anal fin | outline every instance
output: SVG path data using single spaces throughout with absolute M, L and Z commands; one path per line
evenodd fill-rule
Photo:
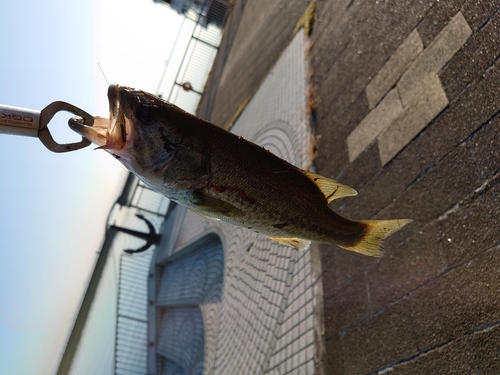
M 312 241 L 297 238 L 277 237 L 273 237 L 269 236 L 268 238 L 272 240 L 280 243 L 285 245 L 293 247 L 299 250 L 306 250 L 309 246 L 311 242 Z
M 352 196 L 356 196 L 357 194 L 356 190 L 346 185 L 344 185 L 332 179 L 322 176 L 318 174 L 306 171 L 302 171 L 305 175 L 311 179 L 321 191 L 324 195 L 328 203 L 336 199 L 346 197 Z

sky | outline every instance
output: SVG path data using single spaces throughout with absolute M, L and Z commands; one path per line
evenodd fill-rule
M 56 154 L 46 149 L 38 139 L 0 134 L 0 374 L 54 374 L 103 239 L 108 213 L 121 191 L 126 177 L 126 169 L 106 152 L 89 147 L 75 152 Z M 0 103 L 39 110 L 56 100 L 67 101 L 94 115 L 108 116 L 107 81 L 155 92 L 183 18 L 166 6 L 149 0 L 91 0 L 76 2 L 55 0 L 41 1 L 0 1 L 2 20 L 0 24 Z M 58 114 L 49 124 L 49 129 L 59 143 L 77 142 L 81 139 L 67 127 L 68 114 Z

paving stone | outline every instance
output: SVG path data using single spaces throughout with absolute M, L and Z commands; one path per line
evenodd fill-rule
M 481 174 L 481 178 L 485 180 L 489 179 L 500 172 L 500 116 L 496 115 L 492 120 L 479 129 L 467 143 L 467 145 L 472 152 Z
M 422 287 L 410 295 L 410 306 L 419 343 L 419 348 L 425 351 L 459 337 L 480 327 L 500 321 L 500 271 L 500 248 L 497 247 L 484 252 L 475 258 Z
M 343 200 L 344 204 L 337 209 L 338 213 L 349 218 L 366 220 L 371 218 L 393 202 L 396 198 L 404 192 L 408 184 L 417 177 L 422 168 L 419 158 L 420 155 L 412 155 L 412 158 L 404 158 L 404 162 L 410 159 L 409 163 L 405 163 L 396 157 L 396 163 L 394 160 L 378 173 L 364 185 L 356 188 L 358 195 L 352 199 L 347 199 Z
M 366 20 L 356 28 L 356 32 L 363 36 L 359 39 L 363 39 L 373 43 L 376 37 L 378 43 L 382 44 L 385 51 L 387 59 L 393 54 L 396 49 L 411 32 L 426 13 L 435 0 L 403 0 L 396 2 L 381 2 L 368 3 L 364 1 L 358 1 L 354 4 L 357 6 L 356 12 L 365 15 Z M 373 37 L 373 41 L 368 39 Z
M 374 77 L 377 72 L 400 44 L 407 35 L 414 29 L 420 19 L 425 13 L 434 0 L 421 1 L 417 0 L 408 0 L 391 3 L 386 2 L 372 3 L 349 1 L 318 2 L 316 17 L 316 25 L 312 35 L 313 44 L 312 63 L 312 72 L 318 72 L 318 77 L 322 82 L 328 75 L 328 70 L 337 60 L 341 51 L 351 48 L 357 51 L 365 52 L 379 45 L 383 48 L 379 50 L 381 59 L 376 58 L 363 68 L 371 70 L 370 78 Z M 336 38 L 330 38 L 333 33 Z M 326 24 L 322 28 L 321 23 Z M 351 6 L 346 8 L 346 4 Z M 387 30 L 392 30 L 388 34 Z M 326 99 L 330 95 L 325 95 Z
M 448 0 L 446 1 L 436 1 L 419 24 L 417 28 L 424 45 L 427 46 L 435 37 L 450 21 L 461 9 L 462 5 L 468 0 Z
M 373 109 L 377 104 L 386 94 L 389 90 L 399 79 L 403 73 L 423 49 L 423 44 L 418 33 L 415 29 L 401 44 L 396 51 L 392 54 L 388 60 L 366 87 L 366 93 L 370 109 Z
M 448 141 L 450 136 L 463 137 L 464 131 L 460 128 L 470 129 L 479 125 L 474 125 L 476 121 L 470 121 L 470 115 L 463 113 L 469 111 L 469 107 L 464 107 L 462 103 L 453 107 L 449 114 L 453 115 L 453 119 L 449 118 L 445 120 L 447 125 L 448 124 L 458 125 L 460 131 L 444 132 L 440 129 L 442 121 L 439 124 L 439 130 L 435 127 L 436 132 L 432 132 L 432 138 L 426 137 L 423 139 L 418 139 L 419 142 L 413 147 L 410 148 L 414 150 L 419 150 L 415 155 L 411 155 L 406 161 L 417 158 L 416 162 L 411 160 L 410 165 L 415 165 L 416 168 L 412 167 L 408 168 L 406 164 L 406 169 L 418 171 L 418 164 L 423 168 L 425 168 L 424 164 L 432 163 L 430 158 L 437 158 L 448 150 L 453 143 Z M 378 188 L 374 189 L 379 195 L 376 200 L 371 199 L 371 197 L 368 197 L 368 206 L 372 206 L 374 202 L 381 202 L 382 206 L 385 201 L 380 199 L 380 193 L 385 192 L 387 188 L 392 191 L 398 189 L 399 183 L 399 181 L 392 180 L 392 184 L 387 185 L 382 188 Z M 472 112 L 472 107 L 470 113 L 480 117 L 481 115 L 487 116 L 489 109 L 485 113 L 481 111 L 476 111 Z M 475 93 L 470 92 L 470 94 L 480 93 L 483 88 L 477 86 L 473 88 Z M 490 82 L 495 82 L 494 74 L 489 74 L 487 78 Z M 422 150 L 429 149 L 429 144 L 436 147 L 431 147 L 432 152 L 426 152 Z M 456 116 L 457 109 L 462 109 L 460 115 Z M 398 168 L 398 175 L 402 172 L 404 168 Z M 364 201 L 359 204 L 366 207 L 366 201 Z M 479 102 L 476 100 L 471 98 L 469 102 Z M 411 176 L 411 173 L 404 172 L 406 174 Z M 361 199 L 359 195 L 356 199 L 357 200 Z M 389 198 L 391 195 L 384 195 Z M 409 149 L 408 145 L 405 150 Z M 439 147 L 437 142 L 435 141 L 439 141 Z
M 343 123 L 338 120 L 348 108 L 362 96 L 366 100 L 364 88 L 403 40 L 396 32 L 387 33 L 388 29 L 404 27 L 408 29 L 403 35 L 408 35 L 433 1 L 415 1 L 411 0 L 388 4 L 382 2 L 378 4 L 352 3 L 348 11 L 342 11 L 346 3 L 332 2 L 318 2 L 319 19 L 332 10 L 339 13 L 340 25 L 331 22 L 323 29 L 315 29 L 312 34 L 313 44 L 311 55 L 312 82 L 316 92 L 318 107 L 318 125 L 316 133 L 322 135 L 319 145 L 331 144 L 331 149 L 341 149 L 343 152 L 328 155 L 324 158 L 325 163 L 317 162 L 324 168 L 335 171 L 332 175 L 339 174 L 348 162 L 343 154 L 345 138 L 338 131 L 338 126 L 343 133 Z M 319 53 L 324 51 L 322 45 L 339 45 L 335 53 Z M 336 105 L 332 100 L 346 98 L 344 104 Z M 385 53 L 388 43 L 394 46 L 389 48 L 390 54 Z M 347 136 L 353 129 L 356 123 L 348 131 Z M 339 60 L 339 50 L 343 55 Z
M 415 332 L 413 330 L 413 320 L 411 316 L 411 310 L 407 300 L 403 299 L 397 303 L 390 306 L 381 313 L 369 319 L 358 325 L 348 329 L 342 337 L 343 347 L 343 363 L 346 374 L 366 374 L 389 364 L 418 353 L 418 349 Z
M 390 32 L 385 35 L 382 42 L 389 57 L 407 36 L 415 29 L 428 12 L 431 7 L 437 0 L 424 0 L 420 1 L 416 1 L 398 2 L 398 6 L 394 7 L 392 3 L 389 8 L 393 8 L 392 13 L 392 18 L 391 23 L 386 30 L 390 30 Z
M 470 85 L 461 97 L 453 102 L 400 153 L 363 187 L 356 187 L 359 194 L 354 199 L 346 200 L 339 213 L 353 217 L 371 217 L 388 205 L 400 194 L 405 190 L 407 185 L 419 175 L 424 173 L 466 138 L 483 124 L 487 123 L 492 116 L 500 110 L 500 92 L 492 87 L 490 83 L 500 79 L 500 70 L 495 66 L 477 81 Z M 481 110 L 477 110 L 475 103 L 481 103 Z
M 411 99 L 412 93 L 422 80 L 432 74 L 436 74 L 451 58 L 463 45 L 472 32 L 462 14 L 458 13 L 441 31 L 436 37 L 422 52 L 414 61 L 402 76 L 397 85 L 403 106 Z
M 458 375 L 464 375 L 477 374 L 474 362 L 474 354 L 470 349 L 467 338 L 459 339 L 420 355 L 414 359 L 394 366 L 389 374 L 393 375 L 416 374 L 449 375 L 449 374 Z
M 404 150 L 410 154 L 402 157 L 408 162 L 413 158 L 419 158 L 422 166 L 434 164 L 454 147 L 465 140 L 478 128 L 489 121 L 500 109 L 500 91 L 493 87 L 490 82 L 495 82 L 500 79 L 500 69 L 495 65 L 465 89 L 461 96 L 449 104 L 447 108 L 411 143 Z
M 442 242 L 445 250 L 450 267 L 455 267 L 476 256 L 481 252 L 500 242 L 500 231 L 499 227 L 500 211 L 500 177 L 493 181 L 482 191 L 465 200 L 455 207 L 439 221 Z
M 452 207 L 463 197 L 471 193 L 475 189 L 481 185 L 481 181 L 477 168 L 469 151 L 465 145 L 458 146 L 440 162 L 412 184 L 400 197 L 396 198 L 386 210 L 385 216 L 395 218 L 411 218 L 415 221 L 425 223 L 434 219 Z
M 491 328 L 476 332 L 467 337 L 470 347 L 470 351 L 474 354 L 475 364 L 479 374 L 500 374 L 500 325 L 497 325 Z
M 343 135 L 345 141 L 345 138 L 362 120 L 364 118 L 368 115 L 369 111 L 368 103 L 366 95 L 363 91 L 358 96 L 347 108 L 342 114 L 339 118 L 340 125 L 344 128 L 342 135 Z
M 466 4 L 463 7 L 463 13 L 465 18 L 473 30 L 475 31 L 483 27 L 498 10 L 500 7 L 500 0 L 468 0 Z
M 321 257 L 322 283 L 324 292 L 328 293 L 336 288 L 338 284 L 337 285 L 336 265 L 335 252 L 326 250 L 326 252 L 320 245 Z M 326 297 L 324 293 L 323 293 L 326 298 L 328 295 L 327 293 Z
M 335 251 L 335 255 L 337 267 L 336 271 L 337 273 L 337 283 L 339 287 L 351 281 L 351 279 L 364 276 L 366 269 L 378 262 L 381 258 L 370 257 L 357 253 L 336 247 Z
M 395 157 L 382 170 L 378 169 L 374 172 L 370 167 L 362 169 L 364 163 L 358 164 L 356 169 L 351 169 L 342 153 L 331 153 L 328 158 L 324 158 L 322 168 L 328 169 L 333 177 L 337 173 L 343 172 L 340 178 L 342 182 L 359 181 L 362 186 L 353 186 L 358 190 L 359 194 L 355 199 L 337 201 L 342 207 L 339 212 L 351 217 L 362 218 L 372 215 L 383 215 L 387 217 L 389 213 L 401 213 L 402 211 L 392 211 L 392 206 L 386 212 L 384 208 L 389 206 L 393 200 L 406 194 L 408 185 L 413 189 L 418 176 L 424 176 L 428 173 L 435 172 L 444 156 L 450 153 L 454 148 L 494 115 L 498 110 L 499 97 L 498 90 L 494 90 L 490 83 L 498 80 L 498 69 L 494 66 L 486 72 L 486 77 L 479 77 L 461 91 L 463 96 L 454 98 L 452 103 L 436 118 Z M 361 262 L 356 264 L 357 258 L 346 252 L 337 251 L 341 254 L 346 254 L 335 258 L 338 275 L 346 275 L 345 280 L 361 274 L 366 265 Z M 344 151 L 341 138 L 343 133 L 334 133 L 333 129 L 341 125 L 326 116 L 318 120 L 318 127 L 324 135 L 322 141 L 324 145 L 333 144 L 338 145 Z M 395 31 L 401 18 L 406 23 L 407 19 L 404 14 L 402 18 L 393 17 L 392 29 L 394 36 L 387 36 L 381 39 L 387 56 L 390 56 L 414 27 L 409 28 L 406 34 Z M 466 171 L 474 171 L 474 165 L 480 165 L 479 159 L 485 160 L 485 165 L 493 165 L 495 158 L 494 150 L 486 149 L 480 158 L 476 156 L 465 163 L 465 172 L 456 166 L 450 174 L 442 174 L 448 178 L 453 174 L 464 175 L 467 181 Z M 328 76 L 324 71 L 317 74 L 324 74 L 319 83 L 321 96 L 332 95 L 330 89 L 336 80 L 325 83 L 324 78 Z M 338 112 L 344 113 L 347 109 L 338 109 L 330 105 L 328 99 L 322 98 L 320 107 L 325 104 L 328 115 L 338 121 Z M 353 164 L 361 160 L 369 162 L 369 158 L 377 148 L 372 145 Z M 415 199 L 411 206 L 416 207 L 431 205 L 429 201 Z M 442 76 L 462 51 L 461 49 L 445 66 L 440 75 Z M 420 303 L 429 305 L 429 301 L 433 301 L 434 295 L 430 293 Z M 466 193 L 464 189 L 456 195 L 456 200 L 462 199 L 460 194 L 470 194 L 470 190 Z M 476 149 L 479 153 L 484 147 L 480 145 L 488 139 L 485 133 L 484 139 Z M 338 44 L 339 50 L 350 46 L 345 42 Z M 356 177 L 356 170 L 366 174 L 366 177 Z M 404 272 L 405 261 L 396 265 Z M 442 26 L 438 25 L 428 35 L 440 30 Z M 464 14 L 468 22 L 471 19 L 464 7 Z M 422 214 L 428 217 L 431 212 L 423 209 Z M 331 34 L 323 34 L 323 39 L 331 38 Z M 323 60 L 325 66 L 329 64 L 327 56 Z M 335 6 L 334 2 L 328 2 L 331 9 Z M 392 241 L 397 234 L 388 239 L 388 243 Z M 354 1 L 352 6 L 359 6 L 358 2 Z M 424 248 L 432 255 L 432 249 Z M 445 262 L 440 258 L 441 264 L 444 268 Z M 340 90 L 334 95 L 343 95 Z M 374 266 L 369 266 L 368 275 Z M 432 312 L 431 307 L 427 307 L 428 313 Z M 353 22 L 352 18 L 347 18 L 347 22 Z M 437 185 L 440 194 L 446 195 L 440 192 L 441 186 Z M 441 367 L 446 368 L 446 364 L 442 362 Z M 467 142 L 467 147 L 471 147 L 472 143 Z M 349 267 L 355 263 L 354 270 Z M 409 206 L 403 211 L 408 213 Z M 350 69 L 346 67 L 347 72 L 358 67 Z M 455 70 L 455 74 L 459 74 L 460 70 Z M 476 169 L 476 176 L 474 181 L 478 182 Z M 449 305 L 449 309 L 453 310 L 453 305 Z M 478 103 L 483 107 L 478 110 Z M 322 152 L 323 148 L 320 148 L 320 159 Z M 439 215 L 432 213 L 433 218 Z M 401 30 L 408 26 L 402 25 Z M 445 188 L 453 189 L 451 185 Z M 382 264 L 376 263 L 377 268 Z M 350 80 L 346 79 L 346 86 Z M 323 58 L 318 56 L 318 61 Z M 342 160 L 337 162 L 335 158 Z M 454 164 L 450 159 L 450 165 Z M 468 154 L 464 153 L 463 158 Z M 335 163 L 335 168 L 331 167 Z M 429 168 L 433 170 L 427 172 Z
M 500 31 L 500 14 L 496 13 L 488 22 L 484 27 L 473 34 L 464 45 L 450 60 L 439 74 L 447 95 L 450 101 L 455 99 L 472 81 L 478 79 L 498 58 L 500 54 L 500 38 L 498 38 Z
M 404 147 L 428 124 L 447 106 L 448 100 L 437 75 L 433 74 L 422 78 L 417 89 L 407 94 L 405 109 L 377 138 L 381 162 L 382 166 L 388 162 Z
M 329 107 L 331 112 L 337 116 L 339 116 L 356 100 L 360 93 L 365 92 L 365 87 L 378 70 L 376 67 L 381 67 L 386 59 L 382 46 L 376 42 L 370 49 L 363 50 L 360 46 L 352 44 L 348 48 L 344 50 L 335 63 L 329 70 L 318 91 L 318 95 L 324 95 L 325 98 L 322 103 L 325 107 Z M 373 37 L 368 38 L 373 40 Z
M 377 311 L 407 294 L 432 279 L 446 271 L 447 265 L 440 239 L 438 224 L 434 221 L 403 242 L 396 251 L 387 252 L 379 262 L 367 270 L 367 278 L 370 297 L 370 310 L 373 312 Z
M 361 12 L 359 4 L 342 0 L 341 1 L 329 2 L 324 6 L 331 14 L 325 27 L 321 28 L 318 21 L 318 28 L 313 30 L 312 40 L 317 48 L 324 48 L 321 54 L 322 59 L 314 60 L 314 64 L 313 71 L 317 70 L 322 72 L 326 76 L 331 75 L 331 69 L 347 57 L 357 59 L 363 56 L 356 56 L 359 50 L 366 52 L 376 45 L 373 41 L 380 33 L 380 27 L 373 28 L 373 20 L 369 17 L 374 15 L 375 4 L 364 4 Z M 325 13 L 318 5 L 317 13 Z M 331 34 L 339 36 L 336 38 L 330 38 Z M 371 35 L 368 35 L 368 29 L 372 29 Z
M 326 56 L 322 56 L 323 60 L 313 61 L 312 71 L 321 70 L 323 75 L 321 81 L 325 88 L 325 98 L 344 99 L 348 100 L 342 105 L 326 101 L 322 103 L 327 107 L 331 107 L 334 113 L 342 112 L 348 106 L 348 102 L 354 100 L 359 93 L 358 88 L 358 82 L 363 84 L 361 90 L 365 89 L 367 83 L 371 80 L 384 64 L 390 55 L 385 52 L 387 38 L 394 38 L 394 49 L 400 44 L 404 38 L 392 33 L 388 35 L 387 30 L 394 26 L 392 22 L 397 18 L 399 24 L 408 27 L 407 35 L 411 32 L 417 19 L 413 17 L 417 14 L 424 13 L 426 1 L 402 1 L 395 3 L 368 3 L 364 2 L 354 3 L 344 15 L 346 23 L 350 25 L 352 29 L 347 30 L 338 28 L 331 28 L 341 40 L 348 39 L 350 43 L 344 43 L 341 56 L 335 58 L 334 63 Z M 332 40 L 327 33 L 323 39 L 315 36 L 315 43 L 329 43 L 325 40 Z M 411 27 L 407 26 L 406 20 L 411 20 Z M 325 66 L 330 66 L 329 70 L 322 68 Z M 349 90 L 349 95 L 346 95 L 346 90 Z M 322 94 L 324 89 L 319 87 Z M 341 70 L 343 74 L 336 74 Z M 395 51 L 391 50 L 391 54 Z
M 368 304 L 366 281 L 364 274 L 341 286 L 338 287 L 327 295 L 324 300 L 325 332 L 325 338 L 328 339 L 355 323 L 370 315 Z
M 346 7 L 351 3 L 351 0 L 340 0 L 335 2 L 327 1 L 317 1 L 313 29 L 311 35 L 312 48 L 310 54 L 314 68 L 312 70 L 313 74 L 317 73 L 321 73 L 320 79 L 323 79 L 328 69 L 334 62 L 350 40 L 346 36 L 351 35 L 351 31 L 354 27 L 351 21 L 352 13 L 346 11 Z M 338 38 L 330 38 L 332 34 L 338 35 Z
M 338 334 L 333 336 L 326 340 L 326 351 L 324 361 L 324 373 L 330 375 L 343 375 L 344 373 L 342 363 L 342 344 Z
M 379 151 L 377 142 L 373 142 L 352 162 L 346 165 L 342 171 L 339 177 L 343 184 L 345 184 L 357 190 L 363 186 L 381 170 Z M 335 200 L 331 206 L 334 209 L 344 205 L 345 200 Z
M 372 142 L 376 139 L 379 134 L 387 128 L 403 113 L 403 109 L 397 89 L 392 89 L 384 98 L 358 125 L 347 138 L 348 149 L 350 162 L 354 161 L 368 146 Z
M 313 129 L 317 138 L 317 145 L 318 155 L 315 160 L 314 163 L 319 173 L 330 177 L 339 179 L 344 169 L 350 167 L 346 139 L 349 134 L 355 127 L 369 112 L 366 96 L 362 91 L 357 99 L 353 102 L 341 116 L 337 117 L 332 116 L 327 118 L 318 111 L 318 123 L 325 124 L 321 128 L 315 127 Z

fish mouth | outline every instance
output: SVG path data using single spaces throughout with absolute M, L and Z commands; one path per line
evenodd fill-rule
M 97 145 L 99 149 L 104 149 L 110 152 L 116 152 L 122 150 L 132 135 L 132 126 L 131 122 L 126 116 L 121 106 L 120 93 L 121 87 L 117 85 L 110 85 L 108 91 L 109 106 L 110 112 L 109 119 L 101 117 L 94 117 L 94 122 L 93 126 L 88 126 L 78 121 L 69 121 L 70 128 L 85 138 Z

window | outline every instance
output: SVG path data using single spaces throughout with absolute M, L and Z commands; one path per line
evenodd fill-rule
M 206 354 L 205 350 L 211 346 L 206 343 L 209 332 L 215 331 L 218 324 L 218 308 L 213 308 L 221 301 L 224 267 L 224 257 L 222 245 L 218 238 L 212 235 L 204 239 L 187 254 L 160 267 L 161 275 L 157 295 L 157 315 L 159 319 L 157 329 L 157 344 L 156 349 L 159 371 L 163 375 L 172 374 L 199 375 L 203 374 Z

